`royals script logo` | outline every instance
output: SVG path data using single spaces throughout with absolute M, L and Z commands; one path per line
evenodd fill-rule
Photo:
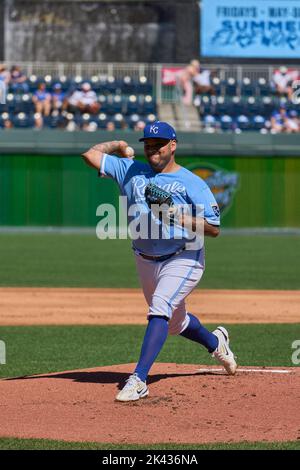
M 135 176 L 132 180 L 133 190 L 136 202 L 140 202 L 145 200 L 145 196 L 144 194 L 146 185 L 149 184 L 147 180 L 139 176 Z M 172 194 L 178 193 L 185 194 L 186 192 L 186 188 L 180 183 L 175 181 L 169 184 L 161 185 L 159 185 L 162 189 Z
M 223 169 L 217 168 L 212 165 L 199 163 L 188 166 L 188 169 L 204 180 L 211 190 L 217 202 L 221 212 L 223 216 L 231 205 L 236 191 L 239 185 L 239 174 L 235 172 L 229 172 Z

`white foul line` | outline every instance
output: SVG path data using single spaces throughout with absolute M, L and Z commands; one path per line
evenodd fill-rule
M 237 371 L 237 373 L 241 372 L 248 373 L 246 372 L 269 373 L 286 374 L 290 374 L 291 372 L 290 370 L 272 369 L 244 369 L 238 368 Z M 209 368 L 211 369 L 206 368 L 208 369 L 197 369 L 197 372 L 224 372 L 224 370 L 222 369 L 217 369 Z

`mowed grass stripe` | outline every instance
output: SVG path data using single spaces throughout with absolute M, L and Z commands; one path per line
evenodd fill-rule
M 6 365 L 0 365 L 0 377 L 12 377 L 95 367 L 126 363 L 136 362 L 139 355 L 145 327 L 136 325 L 127 326 L 48 326 L 16 327 L 0 327 L 0 339 L 6 343 Z M 254 324 L 232 325 L 227 326 L 233 351 L 237 355 L 239 366 L 255 366 L 292 367 L 293 342 L 300 338 L 300 323 L 298 324 L 270 324 L 258 325 Z M 203 347 L 182 337 L 169 336 L 158 358 L 159 362 L 215 365 L 215 362 Z M 205 325 L 212 331 L 217 325 Z
M 300 450 L 300 441 L 280 442 L 250 442 L 232 443 L 228 444 L 224 443 L 208 444 L 168 444 L 146 445 L 127 445 L 107 444 L 92 442 L 71 442 L 50 440 L 38 439 L 26 439 L 4 438 L 0 438 L 0 450 Z
M 130 240 L 98 240 L 94 234 L 31 234 L 27 233 L 19 234 L 14 233 L 10 234 L 0 233 L 0 286 L 73 287 L 140 287 L 136 271 Z M 300 237 L 296 235 L 258 235 L 252 236 L 222 235 L 216 239 L 206 239 L 206 271 L 199 285 L 203 288 L 248 289 L 300 289 Z

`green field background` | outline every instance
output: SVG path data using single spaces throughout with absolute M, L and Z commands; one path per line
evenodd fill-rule
M 24 155 L 0 155 L 0 226 L 60 226 L 93 227 L 97 224 L 96 209 L 100 203 L 111 203 L 117 205 L 119 192 L 118 187 L 114 182 L 107 179 L 98 179 L 95 171 L 85 165 L 79 155 L 70 156 Z M 208 157 L 178 157 L 178 164 L 189 167 L 210 165 L 217 169 L 237 173 L 239 177 L 239 186 L 232 199 L 232 203 L 222 218 L 222 226 L 231 228 L 246 227 L 300 227 L 300 158 L 292 157 L 218 157 L 210 156 Z
M 125 288 L 140 287 L 130 240 L 98 240 L 96 234 L 40 233 L 0 233 L 0 286 L 72 287 L 121 287 Z M 222 234 L 214 239 L 206 238 L 206 270 L 198 288 L 230 289 L 300 289 L 300 235 L 230 235 Z

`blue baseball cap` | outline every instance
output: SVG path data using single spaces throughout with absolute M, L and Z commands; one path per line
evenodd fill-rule
M 138 140 L 140 141 L 144 141 L 145 139 L 152 138 L 159 138 L 169 140 L 177 140 L 176 132 L 174 128 L 166 122 L 156 121 L 153 122 L 148 124 L 147 124 L 144 129 L 144 137 Z

